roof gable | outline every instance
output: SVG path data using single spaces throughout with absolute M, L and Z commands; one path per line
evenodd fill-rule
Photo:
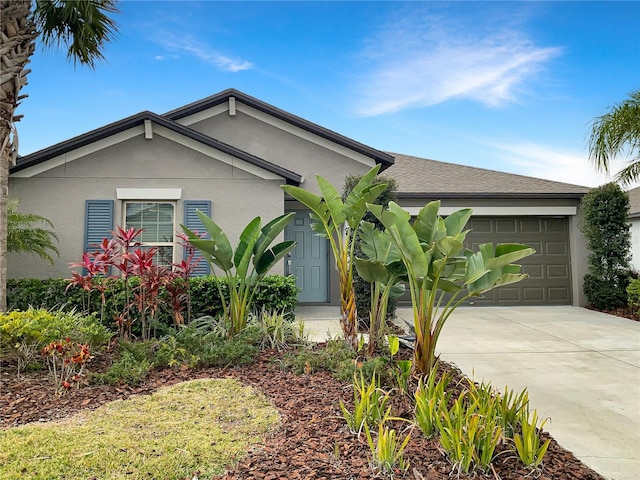
M 269 116 L 353 151 L 370 158 L 381 164 L 383 171 L 394 163 L 394 157 L 388 153 L 375 149 L 301 118 L 267 103 L 234 89 L 228 89 L 217 94 L 184 106 L 166 113 L 162 115 L 175 121 L 183 120 L 228 102 L 240 102 L 252 108 Z
M 71 152 L 93 145 L 98 150 L 132 137 L 123 133 L 142 126 L 147 121 L 165 128 L 181 136 L 239 159 L 252 165 L 284 178 L 288 184 L 300 185 L 302 177 L 298 174 L 205 135 L 169 119 L 150 112 L 145 111 L 89 132 L 23 157 L 19 158 L 17 164 L 11 168 L 11 173 L 15 174 Z M 57 166 L 52 164 L 45 167 L 47 169 Z M 143 132 L 132 131 L 133 136 Z

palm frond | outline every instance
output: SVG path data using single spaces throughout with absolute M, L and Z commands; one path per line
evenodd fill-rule
M 589 141 L 589 158 L 597 170 L 608 173 L 611 160 L 619 155 L 627 154 L 635 158 L 626 168 L 616 176 L 617 180 L 624 184 L 628 184 L 637 179 L 640 168 L 637 164 L 640 160 L 640 89 L 631 93 L 627 99 L 611 108 L 609 112 L 594 119 L 591 125 L 591 131 Z
M 8 203 L 7 234 L 7 251 L 18 253 L 32 253 L 53 264 L 54 260 L 51 254 L 60 255 L 55 243 L 59 240 L 53 229 L 54 227 L 51 221 L 39 215 L 28 213 L 22 213 L 17 211 L 18 203 L 15 199 Z M 46 227 L 37 226 L 38 224 Z
M 33 15 L 34 22 L 44 44 L 48 46 L 57 45 L 64 45 L 67 49 L 67 58 L 72 59 L 74 64 L 78 62 L 94 69 L 96 61 L 104 60 L 104 46 L 117 34 L 117 23 L 108 15 L 118 13 L 117 0 L 36 0 Z

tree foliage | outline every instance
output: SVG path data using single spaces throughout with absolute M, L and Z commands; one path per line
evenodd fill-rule
M 622 154 L 628 154 L 631 158 L 626 167 L 616 174 L 616 181 L 623 185 L 629 185 L 640 177 L 640 88 L 630 94 L 628 98 L 611 108 L 609 112 L 594 119 L 591 125 L 591 132 L 589 142 L 589 158 L 598 170 L 608 173 L 611 160 Z
M 626 305 L 626 288 L 629 280 L 630 231 L 627 219 L 629 212 L 629 196 L 615 182 L 593 189 L 581 201 L 582 219 L 580 227 L 585 236 L 590 251 L 589 258 L 589 272 L 584 279 L 584 292 L 590 304 L 599 309 L 609 309 L 618 308 Z
M 0 81 L 0 311 L 6 311 L 6 295 L 8 236 L 8 185 L 10 168 L 15 164 L 19 151 L 17 130 L 15 124 L 22 117 L 15 112 L 22 100 L 28 96 L 21 93 L 22 87 L 27 84 L 27 76 L 31 70 L 26 68 L 35 50 L 38 37 L 45 46 L 62 45 L 67 47 L 67 56 L 74 61 L 93 68 L 97 60 L 102 60 L 105 46 L 116 33 L 116 24 L 109 16 L 117 12 L 117 0 L 0 0 L 0 63 L 2 70 Z

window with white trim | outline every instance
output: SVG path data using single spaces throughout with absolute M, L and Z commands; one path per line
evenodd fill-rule
M 123 207 L 125 228 L 143 229 L 142 233 L 138 238 L 144 248 L 157 247 L 155 264 L 163 266 L 170 266 L 174 261 L 175 202 L 125 201 Z

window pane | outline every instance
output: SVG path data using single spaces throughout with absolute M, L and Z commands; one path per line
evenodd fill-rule
M 174 224 L 174 204 L 166 202 L 127 202 L 125 205 L 125 228 L 134 228 L 143 230 L 142 234 L 138 237 L 144 248 L 156 247 L 157 251 L 155 259 L 155 263 L 158 265 L 170 266 L 173 260 Z

